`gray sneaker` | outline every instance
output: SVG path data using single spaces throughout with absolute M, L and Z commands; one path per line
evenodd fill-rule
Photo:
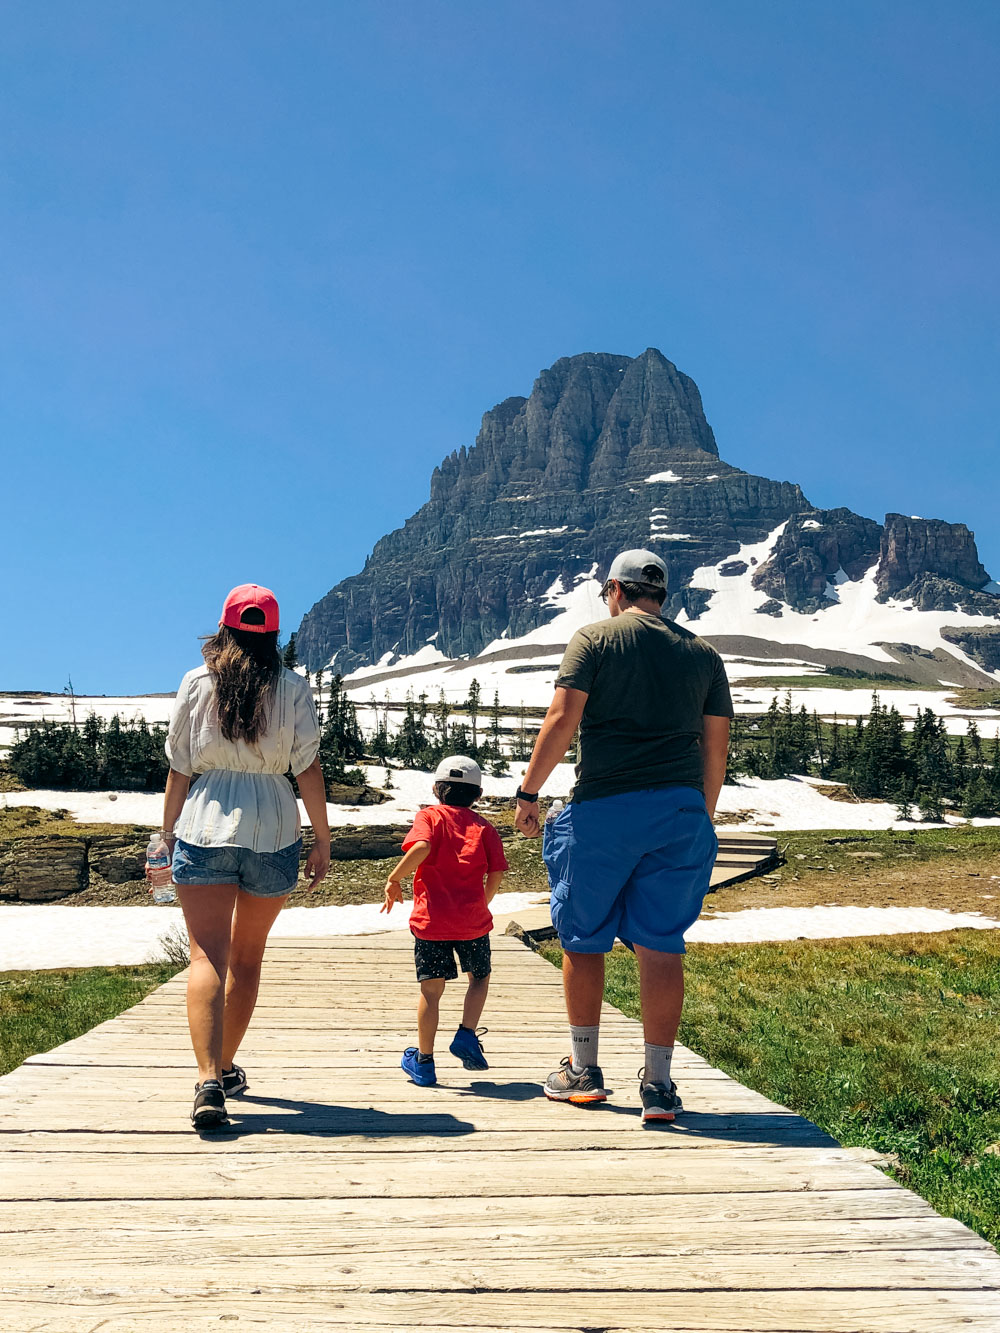
M 683 1111 L 683 1106 L 675 1084 L 671 1080 L 669 1087 L 662 1083 L 647 1083 L 643 1081 L 645 1070 L 639 1070 L 640 1089 L 640 1098 L 642 1106 L 641 1123 L 645 1125 L 657 1122 L 672 1122 L 677 1114 Z
M 559 1070 L 555 1071 L 549 1075 L 544 1086 L 544 1093 L 548 1099 L 560 1101 L 567 1101 L 574 1104 L 584 1104 L 604 1101 L 608 1098 L 603 1082 L 603 1074 L 599 1066 L 588 1066 L 578 1073 L 572 1069 L 571 1058 L 567 1056 L 562 1059 Z

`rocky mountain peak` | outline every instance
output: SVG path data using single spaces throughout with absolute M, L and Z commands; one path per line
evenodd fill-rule
M 725 583 L 743 569 L 766 604 L 767 615 L 781 617 L 783 608 L 820 615 L 837 600 L 836 588 L 878 565 L 877 584 L 880 598 L 912 598 L 916 605 L 997 617 L 1000 599 L 982 589 L 988 577 L 978 559 L 973 536 L 964 525 L 888 515 L 885 527 L 845 509 L 815 510 L 796 484 L 747 474 L 721 460 L 696 384 L 656 349 L 649 347 L 638 357 L 589 352 L 560 359 L 538 376 L 529 397 L 511 396 L 484 414 L 475 444 L 453 452 L 433 471 L 430 500 L 402 526 L 379 541 L 361 573 L 339 583 L 310 610 L 297 633 L 300 659 L 312 668 L 332 662 L 341 671 L 416 652 L 430 642 L 448 658 L 476 654 L 496 639 L 522 636 L 553 617 L 552 589 L 567 591 L 585 577 L 603 578 L 615 553 L 628 547 L 648 546 L 662 556 L 668 569 L 668 613 L 696 621 L 712 603 L 713 589 L 700 586 L 695 572 L 716 566 Z M 781 528 L 758 569 L 733 558 L 744 547 L 757 547 Z

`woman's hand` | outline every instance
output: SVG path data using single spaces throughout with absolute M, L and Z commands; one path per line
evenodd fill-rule
M 390 878 L 386 882 L 384 890 L 384 901 L 379 913 L 390 912 L 394 903 L 403 903 L 403 895 L 402 886 L 400 882 Z
M 330 864 L 330 846 L 329 842 L 316 841 L 313 846 L 307 858 L 303 872 L 307 890 L 311 892 L 326 875 Z
M 150 884 L 150 892 L 157 888 L 169 886 L 172 882 L 172 865 L 151 867 L 147 862 L 144 869 L 144 874 Z M 171 861 L 176 840 L 172 835 L 161 835 L 153 855 L 158 858 L 165 856 Z

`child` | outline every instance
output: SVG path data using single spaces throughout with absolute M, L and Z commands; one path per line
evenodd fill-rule
M 417 976 L 422 993 L 418 1004 L 418 1046 L 405 1049 L 400 1065 L 416 1085 L 429 1086 L 437 1082 L 433 1054 L 439 1018 L 439 1003 L 447 981 L 458 977 L 454 953 L 469 979 L 462 1020 L 449 1049 L 468 1069 L 484 1070 L 488 1068 L 476 1030 L 486 1000 L 491 969 L 489 932 L 494 921 L 488 907 L 508 867 L 500 838 L 493 826 L 470 808 L 482 793 L 482 776 L 478 763 L 462 755 L 443 758 L 435 773 L 434 793 L 440 804 L 420 810 L 402 845 L 405 854 L 387 879 L 382 911 L 389 912 L 394 903 L 403 901 L 401 881 L 413 872 L 413 908 L 410 920 Z

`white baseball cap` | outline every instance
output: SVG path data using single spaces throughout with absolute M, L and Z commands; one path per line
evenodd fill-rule
M 482 772 L 480 766 L 472 759 L 466 756 L 457 755 L 444 757 L 437 766 L 434 776 L 435 782 L 446 781 L 456 781 L 479 787 L 482 787 Z

